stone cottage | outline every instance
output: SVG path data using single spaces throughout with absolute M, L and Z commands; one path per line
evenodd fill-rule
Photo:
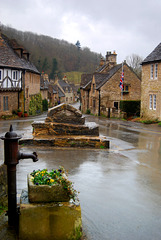
M 4 35 L 0 31 L 0 115 L 10 115 L 13 111 L 17 111 L 18 108 L 21 108 L 22 111 L 29 111 L 30 98 L 36 94 L 40 93 L 40 74 L 34 65 L 30 62 L 29 57 L 29 53 L 21 46 L 14 40 L 9 39 Z
M 157 119 L 161 121 L 161 42 L 144 60 L 142 63 L 142 78 L 141 91 L 142 89 L 141 98 L 141 116 L 146 119 L 153 120 Z
M 114 52 L 112 53 L 107 51 L 106 60 L 102 59 L 100 61 L 100 65 L 96 72 L 92 74 L 83 74 L 81 80 L 81 87 L 80 85 L 81 93 L 81 108 L 84 113 L 88 110 L 93 114 L 98 115 L 102 114 L 109 117 L 118 117 L 120 113 L 120 100 L 140 100 L 141 96 L 141 81 L 139 78 L 127 64 L 125 61 L 123 64 L 117 64 L 116 59 L 118 55 Z M 120 79 L 123 70 L 124 73 L 123 90 L 120 90 Z

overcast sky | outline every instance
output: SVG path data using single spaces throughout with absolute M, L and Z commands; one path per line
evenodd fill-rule
M 8 25 L 22 31 L 30 31 L 39 34 L 47 35 L 54 38 L 63 39 L 74 44 L 79 40 L 82 47 L 88 47 L 92 51 L 99 53 L 105 56 L 107 51 L 116 51 L 118 63 L 122 62 L 126 57 L 134 53 L 144 58 L 161 42 L 161 0 L 102 0 L 98 1 L 94 0 L 0 0 L 0 22 L 5 25 Z

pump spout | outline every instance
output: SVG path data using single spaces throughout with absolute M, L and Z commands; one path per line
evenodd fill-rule
M 33 162 L 37 162 L 38 160 L 38 156 L 36 152 L 30 153 L 32 154 L 18 152 L 18 160 L 22 159 L 26 159 L 30 158 L 33 159 Z

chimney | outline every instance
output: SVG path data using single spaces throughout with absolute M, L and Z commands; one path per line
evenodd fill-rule
M 67 83 L 68 83 L 67 76 L 65 74 L 63 80 Z
M 116 65 L 118 63 L 116 61 L 117 55 L 115 51 L 112 52 L 114 53 L 108 52 L 107 51 L 106 58 L 106 64 L 110 65 L 109 66 L 109 70 L 110 69 Z
M 105 60 L 101 57 L 99 66 L 101 67 L 105 64 Z

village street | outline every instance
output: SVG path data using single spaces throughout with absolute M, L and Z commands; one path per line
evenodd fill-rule
M 100 134 L 109 137 L 110 141 L 110 149 L 106 150 L 102 149 L 98 150 L 84 149 L 65 149 L 45 147 L 21 147 L 21 151 L 28 152 L 36 151 L 39 158 L 39 162 L 33 163 L 31 159 L 21 160 L 17 166 L 17 184 L 18 194 L 20 194 L 22 189 L 27 188 L 27 174 L 34 170 L 46 168 L 50 170 L 63 165 L 69 172 L 69 179 L 74 182 L 75 189 L 80 192 L 79 196 L 82 213 L 83 229 L 88 239 L 99 240 L 137 240 L 157 240 L 161 239 L 161 209 L 160 205 L 161 201 L 161 127 L 154 125 L 143 125 L 143 124 L 104 118 L 85 115 L 87 123 L 95 121 L 99 125 Z M 31 123 L 35 120 L 45 120 L 46 114 L 39 116 L 16 120 L 0 121 L 0 136 L 4 135 L 9 129 L 11 122 L 15 132 L 22 135 L 28 131 L 32 131 Z M 1 141 L 0 148 L 0 163 L 3 164 L 3 141 Z

